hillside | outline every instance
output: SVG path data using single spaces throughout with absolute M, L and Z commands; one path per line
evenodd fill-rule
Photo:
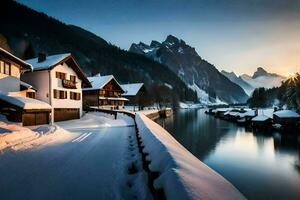
M 216 67 L 199 56 L 193 47 L 189 46 L 186 42 L 175 37 L 176 36 L 169 35 L 164 42 L 153 41 L 148 45 L 141 42 L 137 44 L 132 44 L 129 51 L 146 56 L 167 66 L 175 73 L 191 88 L 198 92 L 198 96 L 201 100 L 204 92 L 210 96 L 210 100 L 215 99 L 215 101 L 221 100 L 221 101 L 229 103 L 238 103 L 247 101 L 248 96 L 240 86 L 232 82 L 216 69 Z
M 253 92 L 254 88 L 248 83 L 242 79 L 243 78 L 237 76 L 234 72 L 227 72 L 223 70 L 220 72 L 230 80 L 238 85 L 242 88 L 243 88 L 245 92 L 249 95 Z
M 57 20 L 42 13 L 37 12 L 14 1 L 5 1 L 1 2 L 0 18 L 6 22 L 1 24 L 0 29 L 0 33 L 11 49 L 17 56 L 28 59 L 41 51 L 48 53 L 49 55 L 53 54 L 69 52 L 73 54 L 87 75 L 92 75 L 100 72 L 102 75 L 113 74 L 121 83 L 134 82 L 144 82 L 148 88 L 167 84 L 172 86 L 173 94 L 176 94 L 180 100 L 195 100 L 195 93 L 190 89 L 186 85 L 179 77 L 165 66 L 143 56 L 128 52 L 110 44 L 103 39 L 94 34 L 79 27 L 71 25 L 67 25 Z

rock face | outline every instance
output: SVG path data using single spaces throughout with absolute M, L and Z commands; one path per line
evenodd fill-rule
M 227 72 L 223 70 L 220 72 L 230 80 L 238 85 L 242 88 L 243 88 L 246 93 L 250 96 L 254 89 L 255 88 L 250 85 L 250 84 L 245 81 L 239 76 L 239 77 L 233 72 Z
M 173 36 L 169 35 L 166 40 L 162 42 L 152 41 L 150 45 L 145 44 L 141 42 L 137 44 L 133 43 L 128 51 L 144 55 L 154 60 L 167 66 L 175 73 L 188 85 L 196 90 L 195 87 L 208 93 L 211 99 L 218 99 L 224 102 L 231 103 L 238 103 L 247 101 L 248 96 L 240 86 L 236 84 L 231 81 L 221 73 L 210 63 L 200 57 L 197 53 L 194 48 L 188 45 L 184 41 Z
M 241 75 L 240 78 L 242 79 L 254 88 L 264 87 L 265 88 L 279 87 L 281 85 L 282 81 L 286 81 L 286 77 L 279 75 L 275 73 L 270 73 L 261 67 L 259 67 L 254 73 L 252 76 L 250 76 L 246 74 Z

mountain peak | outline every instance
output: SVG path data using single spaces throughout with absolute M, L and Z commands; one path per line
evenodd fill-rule
M 165 41 L 166 42 L 171 44 L 175 43 L 179 43 L 179 39 L 176 37 L 172 35 L 168 35 Z
M 157 48 L 161 46 L 161 43 L 155 40 L 152 40 L 150 46 L 150 47 L 155 48 Z
M 258 67 L 256 71 L 256 73 L 255 71 L 252 77 L 254 79 L 260 76 L 268 76 L 269 74 L 266 70 L 261 67 Z

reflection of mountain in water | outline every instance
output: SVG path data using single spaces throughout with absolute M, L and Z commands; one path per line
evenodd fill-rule
M 204 160 L 208 154 L 209 155 L 211 151 L 215 150 L 216 145 L 222 138 L 234 129 L 234 133 L 238 127 L 233 124 L 221 120 L 217 120 L 211 116 L 205 115 L 202 111 L 198 110 L 181 110 L 175 113 L 173 117 L 165 119 L 158 119 L 157 122 L 163 126 L 167 130 L 171 133 L 174 138 L 198 158 Z

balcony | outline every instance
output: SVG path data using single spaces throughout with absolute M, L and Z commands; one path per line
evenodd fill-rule
M 64 79 L 63 81 L 62 79 L 62 84 L 64 88 L 71 89 L 77 89 L 76 84 L 76 82 L 72 82 L 74 81 Z

